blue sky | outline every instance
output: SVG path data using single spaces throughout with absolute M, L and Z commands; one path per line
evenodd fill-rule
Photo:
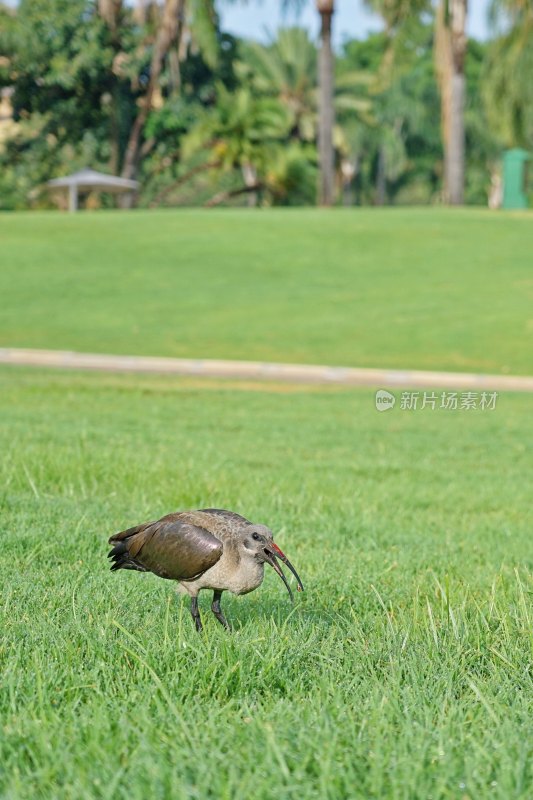
M 315 0 L 308 0 L 299 16 L 293 12 L 284 16 L 281 11 L 282 4 L 280 0 L 250 0 L 246 3 L 226 0 L 220 3 L 219 7 L 223 29 L 237 35 L 264 40 L 268 38 L 268 32 L 275 32 L 278 27 L 297 24 L 307 27 L 315 36 L 318 31 L 318 16 L 315 10 Z M 364 6 L 363 0 L 336 0 L 336 9 L 333 32 L 334 40 L 337 47 L 346 38 L 364 38 L 368 32 L 378 30 L 382 27 L 379 18 L 368 12 Z M 488 38 L 487 14 L 490 0 L 470 0 L 468 30 L 471 36 L 481 39 Z
M 300 14 L 293 12 L 284 15 L 281 10 L 283 4 L 281 0 L 219 0 L 218 7 L 223 29 L 233 34 L 266 41 L 279 27 L 297 24 L 308 28 L 313 35 L 318 34 L 318 16 L 315 10 L 315 0 L 299 0 L 304 7 Z M 336 47 L 346 38 L 363 38 L 370 32 L 380 30 L 381 26 L 379 18 L 366 9 L 363 0 L 335 0 L 336 12 L 334 16 L 333 36 Z M 468 34 L 476 38 L 485 39 L 488 35 L 487 17 L 490 0 L 468 0 Z M 9 5 L 16 5 L 17 0 L 2 0 Z

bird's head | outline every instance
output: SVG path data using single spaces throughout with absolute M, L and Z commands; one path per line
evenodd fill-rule
M 251 556 L 261 563 L 268 563 L 275 571 L 283 581 L 288 591 L 291 601 L 293 598 L 292 591 L 280 566 L 278 560 L 282 561 L 293 574 L 297 581 L 297 587 L 298 591 L 303 591 L 303 586 L 296 570 L 289 560 L 278 546 L 273 542 L 273 533 L 267 526 L 260 524 L 251 524 L 244 527 L 243 534 L 242 546 L 247 554 Z

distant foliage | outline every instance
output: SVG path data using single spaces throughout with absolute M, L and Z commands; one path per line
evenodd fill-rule
M 498 0 L 492 4 L 495 23 L 503 23 L 504 33 L 491 44 L 488 53 L 483 84 L 485 99 L 490 121 L 493 127 L 507 146 L 533 148 L 533 6 L 530 0 Z
M 87 166 L 116 174 L 122 173 L 133 138 L 136 149 L 132 169 L 142 186 L 140 205 L 194 205 L 199 204 L 298 205 L 316 202 L 318 105 L 316 44 L 302 28 L 281 29 L 267 44 L 240 40 L 221 31 L 215 4 L 198 0 L 177 0 L 138 4 L 84 0 L 21 0 L 17 8 L 0 5 L 0 208 L 50 207 L 52 200 L 43 188 L 47 180 Z M 383 18 L 384 32 L 345 42 L 336 59 L 334 140 L 339 204 L 416 204 L 441 201 L 443 168 L 439 100 L 433 60 L 434 33 L 431 4 L 421 0 L 368 0 L 371 7 Z M 488 45 L 470 41 L 466 58 L 467 104 L 465 115 L 467 157 L 466 202 L 485 204 L 504 144 L 531 147 L 533 136 L 533 15 L 529 4 L 518 0 L 494 0 L 495 19 L 505 20 Z M 182 8 L 180 23 L 164 38 L 165 10 Z M 91 205 L 112 205 L 115 201 L 104 196 L 91 198 Z

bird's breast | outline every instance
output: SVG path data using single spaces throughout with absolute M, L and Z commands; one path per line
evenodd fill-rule
M 254 559 L 240 559 L 237 564 L 231 557 L 227 559 L 222 558 L 219 563 L 213 568 L 205 573 L 205 578 L 209 577 L 211 581 L 216 580 L 216 585 L 212 588 L 217 588 L 226 590 L 238 595 L 245 594 L 252 591 L 260 585 L 264 576 L 264 564 L 258 562 Z
M 241 559 L 236 562 L 233 558 L 224 555 L 216 564 L 196 580 L 185 584 L 185 592 L 192 588 L 195 592 L 201 589 L 217 589 L 231 592 L 238 595 L 245 594 L 252 591 L 260 585 L 264 576 L 264 564 L 258 562 L 254 559 Z
M 236 576 L 237 580 L 233 583 L 234 589 L 229 586 L 227 590 L 239 595 L 245 594 L 254 590 L 262 583 L 264 576 L 264 564 L 255 561 L 249 566 L 244 564 L 238 572 Z

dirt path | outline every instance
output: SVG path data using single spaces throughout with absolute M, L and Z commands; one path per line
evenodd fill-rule
M 220 361 L 208 359 L 168 358 L 158 358 L 150 356 L 120 356 L 91 353 L 77 353 L 60 350 L 29 350 L 17 348 L 0 348 L 0 364 L 67 369 L 101 370 L 107 372 L 133 372 L 156 373 L 167 375 L 191 375 L 196 377 L 270 380 L 290 383 L 333 384 L 348 386 L 368 386 L 376 388 L 415 388 L 432 389 L 437 388 L 487 390 L 514 392 L 533 392 L 533 377 L 506 375 L 479 375 L 460 372 L 426 372 L 418 370 L 364 369 L 353 367 L 334 367 L 297 364 L 271 364 L 258 361 Z
M 9 348 L 0 348 L 0 364 L 100 371 L 152 373 L 201 377 L 264 380 L 271 380 L 293 383 L 320 384 L 336 384 L 348 386 L 365 386 L 377 388 L 446 388 L 460 390 L 491 390 L 521 392 L 533 392 L 533 377 L 406 370 L 354 368 L 312 365 L 266 363 L 262 362 L 107 355 L 64 351 Z

